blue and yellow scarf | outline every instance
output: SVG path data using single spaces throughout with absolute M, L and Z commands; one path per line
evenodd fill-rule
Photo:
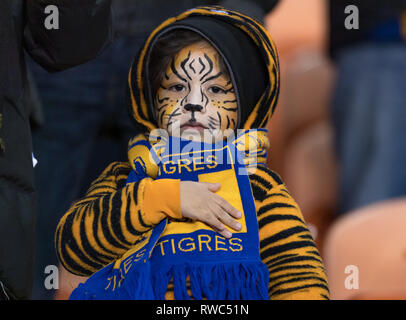
M 169 282 L 173 281 L 175 299 L 190 299 L 186 284 L 189 279 L 192 298 L 197 299 L 223 300 L 252 299 L 268 299 L 268 291 L 269 271 L 259 257 L 259 241 L 257 215 L 248 174 L 258 165 L 265 165 L 268 145 L 266 129 L 246 130 L 231 141 L 211 144 L 158 135 L 138 136 L 129 143 L 129 158 L 133 168 L 126 182 L 135 182 L 147 177 L 158 179 L 179 179 L 184 181 L 221 182 L 221 188 L 217 193 L 244 214 L 239 220 L 243 227 L 239 232 L 233 231 L 232 238 L 226 239 L 200 221 L 177 221 L 165 219 L 145 234 L 137 244 L 119 259 L 95 273 L 72 293 L 70 299 L 164 299 Z

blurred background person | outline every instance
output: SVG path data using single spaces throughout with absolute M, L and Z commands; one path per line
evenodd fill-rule
M 179 1 L 157 0 L 152 1 L 124 0 L 114 0 L 113 5 L 115 37 L 113 44 L 95 60 L 85 65 L 77 67 L 57 75 L 50 76 L 34 65 L 30 65 L 39 95 L 37 117 L 33 117 L 34 137 L 34 150 L 38 163 L 35 170 L 39 193 L 40 213 L 37 225 L 38 231 L 36 273 L 35 283 L 32 299 L 53 299 L 56 290 L 44 288 L 45 266 L 58 264 L 55 252 L 53 238 L 57 223 L 72 202 L 78 198 L 107 165 L 113 161 L 125 161 L 127 157 L 127 146 L 129 139 L 135 135 L 134 126 L 128 112 L 127 89 L 127 75 L 132 58 L 152 29 L 166 18 L 198 5 L 216 4 L 245 13 L 260 21 L 276 6 L 277 0 L 257 0 L 197 1 L 187 0 Z
M 339 166 L 339 187 L 337 212 L 339 216 L 331 227 L 325 241 L 325 258 L 332 299 L 406 299 L 405 256 L 404 244 L 406 240 L 404 229 L 406 218 L 406 81 L 406 0 L 371 1 L 351 0 L 329 0 L 329 52 L 335 64 L 337 75 L 332 98 L 332 121 L 334 128 L 334 145 Z
M 323 242 L 323 235 L 337 216 L 361 207 L 379 201 L 406 195 L 406 169 L 403 164 L 406 159 L 406 139 L 401 138 L 406 126 L 405 83 L 402 79 L 406 76 L 405 62 L 405 39 L 406 29 L 405 0 L 382 2 L 351 1 L 337 0 L 332 1 L 312 0 L 302 3 L 292 0 L 283 0 L 273 14 L 266 19 L 268 27 L 273 32 L 281 57 L 281 98 L 274 117 L 269 125 L 271 142 L 270 166 L 281 172 L 286 184 L 297 200 L 308 222 L 314 224 L 320 246 Z M 352 10 L 347 9 L 356 7 L 357 11 L 350 20 L 356 28 L 345 28 Z M 304 10 L 308 11 L 307 15 L 300 14 Z
M 342 214 L 354 209 L 380 201 L 406 195 L 406 81 L 406 0 L 371 1 L 351 0 L 330 0 L 329 5 L 330 43 L 329 49 L 337 68 L 337 78 L 332 105 L 335 145 L 340 166 L 339 177 L 339 206 L 338 213 Z M 357 7 L 359 23 L 358 29 L 347 29 L 344 22 L 350 14 L 348 5 Z M 357 19 L 356 11 L 353 18 Z
M 109 42 L 111 33 L 111 19 L 110 0 L 94 1 L 87 1 L 80 4 L 62 0 L 58 1 L 55 7 L 55 1 L 39 0 L 24 1 L 18 0 L 1 0 L 0 5 L 0 237 L 0 300 L 13 298 L 26 299 L 30 297 L 34 272 L 35 226 L 37 211 L 37 200 L 34 179 L 31 133 L 29 121 L 31 107 L 30 90 L 23 50 L 38 64 L 49 71 L 59 71 L 88 61 L 98 54 Z M 46 19 L 50 13 L 54 14 L 53 22 L 60 26 L 55 29 L 46 27 Z M 52 5 L 51 10 L 47 10 L 48 5 Z M 53 105 L 56 109 L 59 105 Z

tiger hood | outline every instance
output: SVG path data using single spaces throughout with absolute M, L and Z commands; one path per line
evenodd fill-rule
M 228 68 L 233 85 L 236 93 L 238 109 L 237 129 L 243 129 L 264 128 L 275 109 L 278 100 L 280 84 L 280 70 L 279 61 L 275 44 L 266 30 L 259 22 L 243 14 L 216 6 L 203 6 L 186 11 L 175 17 L 169 18 L 158 26 L 149 36 L 135 58 L 130 69 L 128 79 L 131 107 L 131 112 L 140 130 L 147 132 L 157 128 L 157 123 L 154 117 L 152 95 L 148 77 L 148 63 L 150 54 L 155 42 L 164 34 L 175 29 L 185 29 L 193 31 L 199 34 L 213 46 L 219 52 Z

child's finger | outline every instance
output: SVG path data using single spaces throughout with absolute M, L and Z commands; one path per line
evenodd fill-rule
M 217 218 L 216 214 L 212 213 L 205 219 L 203 220 L 206 220 L 201 222 L 204 222 L 214 229 L 219 232 L 223 232 L 226 229 L 222 222 Z
M 232 237 L 232 233 L 228 230 L 225 227 L 223 230 L 219 230 L 215 228 L 212 229 L 217 232 L 221 235 L 226 238 L 230 238 Z
M 229 230 L 225 229 L 222 231 L 218 233 L 220 234 L 224 237 L 228 239 L 232 237 L 232 234 Z
M 224 211 L 221 209 L 219 209 L 223 211 L 219 214 L 219 218 L 222 223 L 231 228 L 237 231 L 241 230 L 242 227 L 241 224 L 231 217 L 228 213 L 229 212 Z
M 228 230 L 227 230 L 225 226 L 221 220 L 218 216 L 222 214 L 221 211 L 222 210 L 219 206 L 218 208 L 212 207 L 209 212 L 204 219 L 206 221 L 201 221 L 204 222 L 224 237 L 226 238 L 230 238 L 232 237 L 232 233 Z M 228 214 L 224 213 L 223 214 L 223 215 L 228 216 Z M 230 217 L 229 218 L 232 220 Z
M 215 197 L 218 202 L 218 203 L 222 208 L 225 211 L 230 215 L 233 217 L 238 219 L 242 217 L 242 213 L 230 204 L 230 203 L 220 196 L 216 195 L 216 197 Z

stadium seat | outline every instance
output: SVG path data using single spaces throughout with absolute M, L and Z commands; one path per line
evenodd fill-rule
M 334 223 L 328 233 L 325 244 L 324 258 L 332 299 L 344 300 L 348 299 L 359 300 L 406 299 L 406 235 L 405 231 L 406 221 L 406 198 L 383 201 L 348 213 Z

